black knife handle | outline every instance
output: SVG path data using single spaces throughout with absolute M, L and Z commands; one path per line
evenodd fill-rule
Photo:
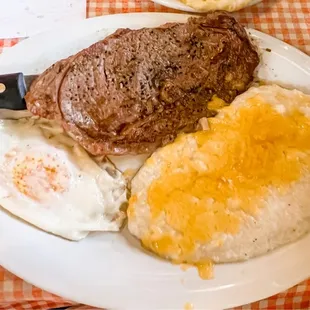
M 0 109 L 21 110 L 26 110 L 26 103 L 24 97 L 27 91 L 23 73 L 12 73 L 14 74 L 0 75 Z

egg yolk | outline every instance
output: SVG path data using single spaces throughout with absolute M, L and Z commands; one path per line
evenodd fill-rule
M 43 158 L 34 156 L 26 156 L 22 159 L 16 161 L 12 171 L 12 175 L 13 183 L 19 192 L 34 200 L 39 201 L 43 200 L 49 193 L 63 193 L 68 189 L 69 181 L 69 174 L 65 166 L 59 163 L 55 157 L 47 155 Z
M 303 173 L 309 171 L 310 161 L 310 120 L 297 109 L 288 109 L 283 115 L 257 95 L 247 101 L 247 105 L 237 109 L 232 106 L 224 108 L 222 117 L 209 119 L 210 130 L 180 136 L 177 140 L 160 151 L 163 164 L 160 177 L 152 182 L 148 190 L 147 201 L 150 207 L 151 216 L 149 230 L 142 240 L 144 246 L 161 256 L 171 258 L 179 263 L 184 262 L 196 264 L 200 273 L 205 277 L 209 274 L 210 264 L 209 260 L 200 260 L 195 253 L 197 243 L 205 244 L 221 234 L 238 234 L 244 214 L 255 216 L 258 210 L 264 206 L 269 190 L 275 190 L 281 195 L 288 191 L 290 184 L 300 179 Z M 163 226 L 163 221 L 167 227 L 159 232 L 156 227 Z M 191 142 L 194 138 L 195 143 L 194 148 Z M 136 203 L 134 198 L 132 204 Z

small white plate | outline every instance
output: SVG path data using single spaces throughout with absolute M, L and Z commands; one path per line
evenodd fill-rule
M 71 300 L 95 306 L 116 309 L 183 309 L 187 302 L 193 303 L 194 309 L 223 309 L 248 303 L 273 295 L 290 287 L 310 276 L 310 234 L 298 241 L 261 257 L 242 263 L 219 265 L 215 267 L 215 279 L 207 281 L 200 279 L 195 269 L 190 269 L 185 272 L 178 266 L 152 256 L 141 249 L 138 242 L 125 230 L 121 233 L 94 233 L 81 242 L 70 242 L 43 232 L 16 219 L 4 212 L 0 212 L 0 264 L 22 278 L 46 290 Z M 19 71 L 29 74 L 39 73 L 57 60 L 70 55 L 98 40 L 120 27 L 136 28 L 157 26 L 166 22 L 185 22 L 189 15 L 173 14 L 140 13 L 136 14 L 112 15 L 87 20 L 80 23 L 63 25 L 51 32 L 39 35 L 23 41 L 0 56 L 0 74 Z M 258 76 L 263 79 L 277 82 L 282 85 L 289 85 L 310 92 L 310 58 L 296 49 L 274 38 L 254 30 L 250 30 L 251 35 L 260 47 L 262 55 L 262 62 L 258 71 Z
M 203 13 L 206 11 L 201 10 L 197 10 L 185 4 L 179 0 L 151 0 L 155 3 L 174 9 L 187 12 L 194 13 Z M 262 1 L 263 0 L 253 0 L 246 6 L 251 6 L 258 3 Z

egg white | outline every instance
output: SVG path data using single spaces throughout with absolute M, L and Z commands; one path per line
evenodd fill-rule
M 12 214 L 41 229 L 71 240 L 79 240 L 85 237 L 92 231 L 118 231 L 124 218 L 124 214 L 121 210 L 122 204 L 126 202 L 126 184 L 121 174 L 115 169 L 113 165 L 107 162 L 100 164 L 94 160 L 75 142 L 65 134 L 59 126 L 46 121 L 31 118 L 19 120 L 0 120 L 0 205 Z

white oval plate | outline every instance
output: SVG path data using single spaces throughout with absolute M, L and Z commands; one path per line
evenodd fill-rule
M 255 301 L 285 290 L 310 276 L 310 234 L 293 244 L 284 247 L 269 254 L 243 263 L 219 265 L 215 267 L 215 279 L 206 281 L 200 279 L 195 269 L 191 269 L 185 272 L 178 266 L 159 259 L 143 251 L 136 240 L 128 234 L 126 230 L 121 233 L 95 233 L 79 243 L 66 241 L 38 230 L 10 216 L 4 212 L 0 212 L 0 264 L 12 272 L 37 286 L 71 300 L 99 307 L 118 309 L 183 309 L 187 302 L 193 303 L 194 309 L 223 309 Z M 75 24 L 60 25 L 58 29 L 23 41 L 0 56 L 0 73 L 21 71 L 27 74 L 32 74 L 40 72 L 57 60 L 73 53 L 104 37 L 116 28 L 123 27 L 137 28 L 157 26 L 166 22 L 184 22 L 189 15 L 172 14 L 141 13 L 137 14 L 112 15 L 91 19 Z M 291 46 L 259 32 L 250 30 L 251 35 L 258 43 L 262 52 L 262 63 L 259 68 L 258 74 L 260 78 L 278 82 L 283 85 L 291 85 L 310 93 L 310 58 Z M 272 52 L 266 52 L 266 47 Z
M 151 0 L 155 3 L 174 9 L 187 12 L 196 13 L 203 13 L 206 11 L 201 10 L 197 10 L 185 4 L 179 0 Z M 262 1 L 263 0 L 252 0 L 246 7 L 251 6 L 258 3 Z

